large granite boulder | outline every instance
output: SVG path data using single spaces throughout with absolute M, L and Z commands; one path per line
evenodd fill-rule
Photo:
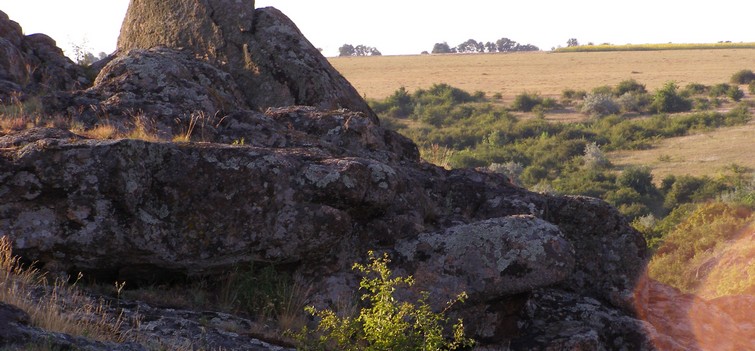
M 60 92 L 47 99 L 47 109 L 73 116 L 88 128 L 106 124 L 112 125 L 123 131 L 133 127 L 134 122 L 140 118 L 148 119 L 150 131 L 163 136 L 167 136 L 187 132 L 190 126 L 205 127 L 215 126 L 221 118 L 231 112 L 248 109 L 241 91 L 230 74 L 205 61 L 195 59 L 192 54 L 163 47 L 156 47 L 148 50 L 135 49 L 114 57 L 101 70 L 92 87 L 86 90 L 71 92 Z
M 449 171 L 417 161 L 416 148 L 397 134 L 384 130 L 360 113 L 297 108 L 231 117 L 237 134 L 255 145 L 154 142 L 135 140 L 93 140 L 55 129 L 35 129 L 0 137 L 0 192 L 5 200 L 0 206 L 0 232 L 11 237 L 17 253 L 30 260 L 37 260 L 51 270 L 76 274 L 79 270 L 101 280 L 124 279 L 134 284 L 172 281 L 181 277 L 206 276 L 252 262 L 276 262 L 293 268 L 293 272 L 312 281 L 312 301 L 328 302 L 352 297 L 357 279 L 348 268 L 371 248 L 393 253 L 398 271 L 416 275 L 420 288 L 438 293 L 439 299 L 467 290 L 471 297 L 459 314 L 467 317 L 476 335 L 495 343 L 511 336 L 509 319 L 524 307 L 521 295 L 539 287 L 555 286 L 623 308 L 621 296 L 628 296 L 645 263 L 644 242 L 610 205 L 582 198 L 542 196 L 513 186 L 500 175 L 468 170 Z M 583 226 L 555 225 L 575 221 L 560 216 L 599 212 L 602 216 L 579 219 Z M 575 256 L 585 247 L 592 248 L 589 260 Z M 632 254 L 616 255 L 619 245 Z
M 253 0 L 234 1 L 220 0 L 183 0 L 177 1 L 143 0 L 131 2 L 123 24 L 118 42 L 118 50 L 123 53 L 133 49 L 148 49 L 159 46 L 188 50 L 196 56 L 210 61 L 232 75 L 245 97 L 246 103 L 256 109 L 294 105 L 309 105 L 324 109 L 336 109 L 345 108 L 361 112 L 377 121 L 376 117 L 358 93 L 344 77 L 334 69 L 315 47 L 303 36 L 294 23 L 279 11 L 273 8 L 255 9 Z

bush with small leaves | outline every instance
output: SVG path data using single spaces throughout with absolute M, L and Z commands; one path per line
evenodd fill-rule
M 581 111 L 586 114 L 600 117 L 618 113 L 620 109 L 619 105 L 614 100 L 611 94 L 597 93 L 591 93 L 586 96 L 583 102 Z
M 592 89 L 592 94 L 604 94 L 611 95 L 615 92 L 614 91 L 613 87 L 606 85 L 602 86 L 599 86 Z
M 582 90 L 567 89 L 562 92 L 562 100 L 566 102 L 570 102 L 574 100 L 581 100 L 585 98 L 587 94 L 587 92 L 583 90 Z
M 727 93 L 730 89 L 731 87 L 732 86 L 726 83 L 722 83 L 720 84 L 716 84 L 711 87 L 709 92 L 709 96 L 714 97 L 721 97 L 727 95 Z
M 708 93 L 710 89 L 709 87 L 703 84 L 695 83 L 689 83 L 680 93 L 680 94 L 687 97 L 695 95 L 702 95 Z
M 692 106 L 692 102 L 679 94 L 677 90 L 677 85 L 673 82 L 669 82 L 664 85 L 664 87 L 659 89 L 654 93 L 650 107 L 654 112 L 659 113 L 685 112 L 691 110 Z
M 462 293 L 448 303 L 447 308 L 439 313 L 433 312 L 427 302 L 429 295 L 424 291 L 417 304 L 397 301 L 394 294 L 397 287 L 414 285 L 413 277 L 392 277 L 392 273 L 387 266 L 390 261 L 386 253 L 381 258 L 369 251 L 370 263 L 367 265 L 355 264 L 353 268 L 363 274 L 359 289 L 367 292 L 361 298 L 369 304 L 355 317 L 339 317 L 332 309 L 318 310 L 313 307 L 308 307 L 307 312 L 320 319 L 317 329 L 313 331 L 306 328 L 295 334 L 299 350 L 379 351 L 385 350 L 422 351 L 454 350 L 472 346 L 475 342 L 465 336 L 462 319 L 452 326 L 453 336 L 448 340 L 443 334 L 443 324 L 448 323 L 444 313 L 454 304 L 465 300 L 466 294 Z
M 712 97 L 720 97 L 725 96 L 730 98 L 735 101 L 741 100 L 744 96 L 744 92 L 741 91 L 738 86 L 726 84 L 727 83 L 721 83 L 711 87 L 709 94 Z
M 746 69 L 737 72 L 733 75 L 732 76 L 730 80 L 732 84 L 749 84 L 754 81 L 755 81 L 755 74 L 752 70 Z
M 648 100 L 647 94 L 643 94 L 632 92 L 627 92 L 617 98 L 616 101 L 621 108 L 625 112 L 641 112 L 646 106 L 649 103 Z
M 726 95 L 734 101 L 740 101 L 745 95 L 743 91 L 736 86 L 731 86 L 733 87 L 730 87 L 726 94 Z
M 539 105 L 543 102 L 543 98 L 538 95 L 539 94 L 533 93 L 523 92 L 515 97 L 514 101 L 512 104 L 512 109 L 519 111 L 526 112 L 532 111 L 535 106 Z
M 608 159 L 604 153 L 597 144 L 596 142 L 591 142 L 593 143 L 588 143 L 585 147 L 583 158 L 585 165 L 588 169 L 598 169 L 606 167 L 610 165 L 610 163 Z
M 619 83 L 614 89 L 614 95 L 618 97 L 623 95 L 627 93 L 643 94 L 647 92 L 645 85 L 639 83 L 633 79 L 628 79 L 630 80 L 625 80 Z

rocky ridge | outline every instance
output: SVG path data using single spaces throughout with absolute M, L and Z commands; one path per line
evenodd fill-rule
M 705 342 L 690 329 L 674 328 L 685 316 L 667 317 L 657 311 L 674 307 L 683 294 L 643 278 L 647 255 L 644 240 L 616 210 L 598 199 L 538 194 L 513 186 L 503 176 L 478 170 L 446 170 L 420 161 L 416 146 L 408 139 L 383 127 L 363 100 L 279 11 L 271 8 L 254 10 L 253 1 L 223 2 L 219 0 L 132 2 L 119 41 L 119 50 L 102 68 L 92 87 L 77 91 L 75 85 L 60 86 L 45 99 L 48 109 L 91 128 L 109 124 L 123 130 L 141 122 L 164 142 L 126 139 L 97 140 L 59 128 L 37 128 L 0 135 L 0 234 L 12 238 L 15 253 L 60 274 L 84 273 L 103 281 L 124 280 L 134 284 L 168 283 L 218 274 L 249 263 L 277 263 L 311 286 L 309 302 L 322 308 L 353 297 L 358 277 L 349 268 L 371 249 L 390 253 L 396 273 L 413 274 L 418 283 L 405 296 L 428 290 L 436 307 L 463 290 L 471 297 L 450 313 L 463 319 L 480 350 L 513 349 L 606 350 L 705 349 L 711 340 L 732 339 L 736 319 L 705 301 L 699 302 L 706 313 L 724 316 L 707 329 Z M 131 331 L 146 339 L 227 349 L 281 350 L 247 335 L 222 328 L 230 320 L 244 330 L 249 321 L 222 314 L 161 309 L 138 302 L 125 302 L 116 307 L 150 312 L 150 321 Z M 23 312 L 3 304 L 0 310 L 0 343 L 13 347 L 46 334 L 57 345 L 87 349 L 143 349 L 143 344 L 111 345 L 31 328 Z M 17 25 L 0 15 L 0 35 L 20 53 L 25 46 L 15 30 Z M 181 134 L 194 142 L 171 142 L 171 137 Z M 13 59 L 0 70 L 19 66 Z M 76 77 L 76 67 L 62 77 Z M 200 322 L 218 319 L 218 326 Z M 158 19 L 175 25 L 157 26 Z

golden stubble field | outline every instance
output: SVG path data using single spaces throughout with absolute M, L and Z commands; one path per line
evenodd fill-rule
M 681 137 L 665 139 L 661 141 L 651 149 L 634 151 L 621 151 L 609 153 L 608 157 L 614 165 L 621 167 L 632 165 L 641 165 L 648 166 L 652 171 L 655 182 L 659 183 L 666 175 L 674 175 L 715 176 L 723 171 L 728 165 L 735 164 L 755 170 L 755 120 L 746 125 L 726 128 Z
M 728 82 L 732 74 L 743 69 L 755 69 L 755 49 L 719 49 L 715 50 L 681 50 L 659 51 L 559 53 L 542 52 L 498 54 L 385 56 L 330 58 L 331 64 L 345 76 L 363 96 L 373 99 L 380 99 L 388 96 L 403 85 L 411 92 L 419 88 L 426 88 L 435 83 L 445 83 L 471 92 L 482 91 L 489 95 L 501 93 L 509 103 L 514 96 L 524 91 L 539 93 L 545 96 L 559 97 L 564 89 L 578 89 L 587 90 L 604 85 L 614 85 L 625 79 L 634 79 L 646 85 L 650 91 L 669 81 L 675 81 L 681 86 L 694 82 L 708 85 Z
M 445 83 L 470 91 L 483 91 L 490 96 L 499 92 L 504 96 L 503 104 L 510 104 L 514 96 L 524 91 L 539 93 L 544 96 L 559 97 L 564 89 L 590 90 L 601 85 L 614 85 L 625 79 L 634 79 L 643 84 L 651 91 L 672 80 L 681 86 L 694 82 L 708 85 L 727 83 L 733 73 L 743 69 L 755 70 L 755 49 L 720 49 L 711 50 L 569 53 L 550 53 L 544 52 L 504 54 L 389 56 L 373 57 L 331 58 L 330 62 L 367 98 L 378 99 L 388 96 L 403 85 L 411 92 L 419 88 L 426 88 L 435 83 Z M 657 182 L 668 174 L 714 175 L 726 166 L 734 163 L 755 169 L 755 121 L 743 126 L 728 128 L 662 141 L 650 150 L 617 152 L 609 154 L 611 161 L 618 166 L 637 165 L 650 166 Z M 550 120 L 571 121 L 586 118 L 583 114 L 558 112 L 545 118 Z M 755 98 L 747 91 L 746 100 Z

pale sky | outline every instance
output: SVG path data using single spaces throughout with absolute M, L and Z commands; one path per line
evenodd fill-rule
M 618 44 L 665 43 L 709 43 L 721 41 L 755 42 L 755 32 L 752 28 L 752 15 L 755 11 L 755 3 L 750 0 L 718 0 L 714 2 L 691 0 L 522 0 L 518 1 L 490 0 L 451 1 L 447 0 L 388 0 L 374 1 L 352 0 L 256 0 L 256 7 L 274 6 L 290 17 L 309 40 L 327 56 L 337 56 L 339 46 L 345 44 L 374 46 L 385 55 L 414 54 L 431 50 L 435 42 L 446 42 L 453 47 L 469 39 L 485 42 L 506 37 L 523 44 L 533 44 L 544 50 L 564 45 L 569 38 L 577 38 L 582 45 L 589 42 Z M 120 27 L 128 5 L 129 0 L 0 0 L 0 9 L 23 27 L 26 34 L 43 33 L 50 35 L 70 56 L 73 43 L 94 53 L 114 51 Z

